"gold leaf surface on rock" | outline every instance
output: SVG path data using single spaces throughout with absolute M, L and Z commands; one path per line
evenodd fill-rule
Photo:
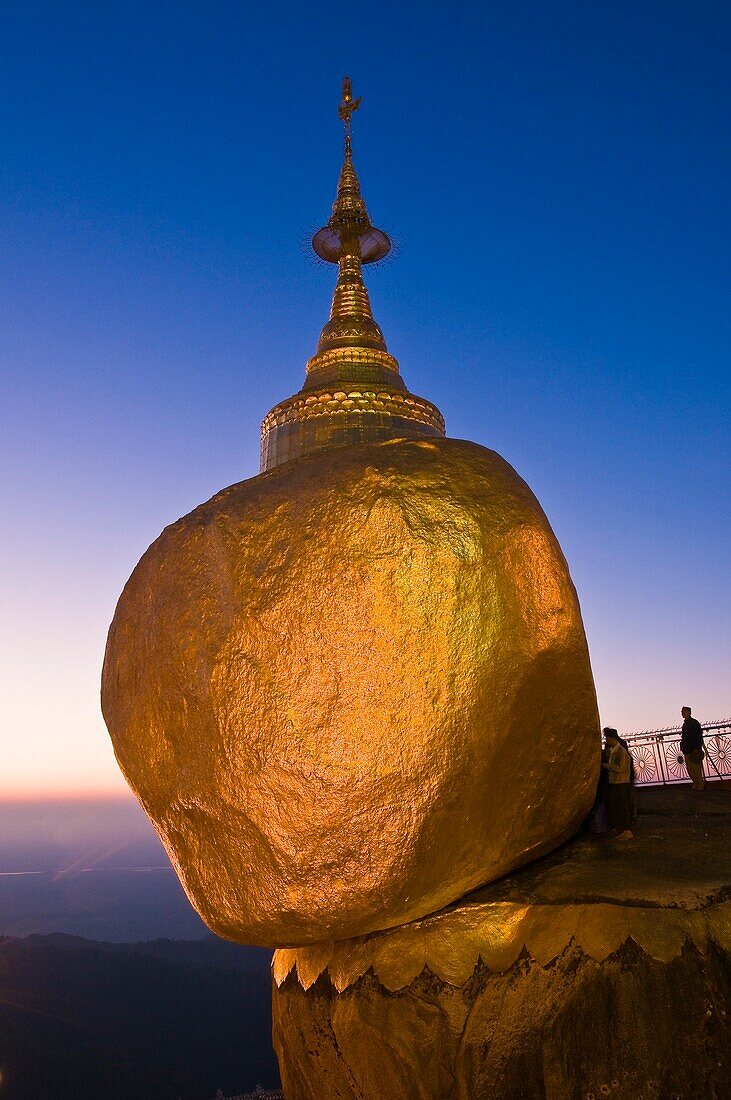
M 592 802 L 599 764 L 598 720 L 594 688 L 578 603 L 561 550 L 533 493 L 496 453 L 460 440 L 386 442 L 317 454 L 232 486 L 166 529 L 142 558 L 121 596 L 109 634 L 102 684 L 103 711 L 122 770 L 158 829 L 189 897 L 210 928 L 232 940 L 274 946 L 346 939 L 422 917 L 553 848 L 571 835 Z

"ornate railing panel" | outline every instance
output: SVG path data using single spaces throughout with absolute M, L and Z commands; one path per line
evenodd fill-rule
M 680 749 L 681 727 L 670 727 L 663 729 L 627 734 L 625 738 L 634 760 L 636 784 L 641 785 L 666 785 L 686 783 L 690 781 Z M 723 721 L 703 723 L 705 753 L 704 768 L 706 780 L 710 781 L 726 779 L 731 780 L 731 718 Z

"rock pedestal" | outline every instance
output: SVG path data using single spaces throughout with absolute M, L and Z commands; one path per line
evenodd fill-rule
M 274 1041 L 287 1100 L 600 1100 L 693 1100 L 731 1097 L 731 901 L 731 796 L 718 794 L 718 815 L 643 816 L 633 841 L 624 844 L 585 836 L 552 856 L 478 892 L 426 920 L 354 941 L 278 952 L 274 961 Z

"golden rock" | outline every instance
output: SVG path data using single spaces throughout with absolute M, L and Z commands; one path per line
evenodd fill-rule
M 228 488 L 165 530 L 142 558 L 120 598 L 109 636 L 103 674 L 102 707 L 122 770 L 154 822 L 193 904 L 212 931 L 238 941 L 277 947 L 349 938 L 423 917 L 568 839 L 592 803 L 599 766 L 598 716 L 590 665 L 577 599 L 562 552 L 535 497 L 511 467 L 495 453 L 469 442 L 437 438 L 376 443 L 314 454 Z

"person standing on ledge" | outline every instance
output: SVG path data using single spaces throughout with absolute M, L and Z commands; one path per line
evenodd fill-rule
M 617 839 L 623 841 L 632 839 L 633 833 L 631 829 L 632 819 L 631 796 L 631 757 L 629 751 L 620 743 L 617 730 L 608 727 L 603 730 L 608 751 L 608 761 L 601 766 L 607 770 L 609 779 L 608 794 L 608 810 L 610 826 L 617 832 Z
M 703 767 L 704 752 L 703 741 L 703 730 L 698 720 L 692 717 L 690 707 L 684 706 L 681 710 L 683 722 L 680 746 L 680 750 L 683 755 L 686 767 L 693 784 L 693 790 L 703 791 L 705 786 Z

